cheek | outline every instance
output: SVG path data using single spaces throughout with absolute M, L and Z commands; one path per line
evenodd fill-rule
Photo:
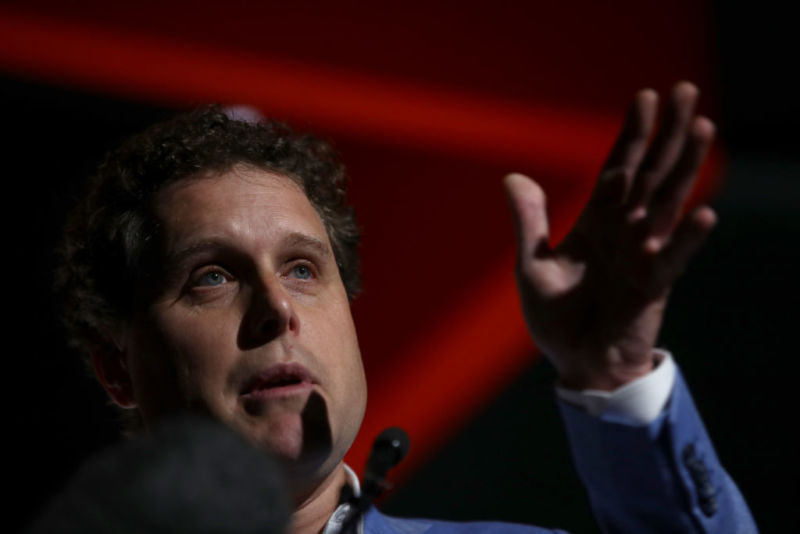
M 328 317 L 338 317 L 337 321 L 328 322 L 326 330 L 320 332 L 321 336 L 317 343 L 318 353 L 327 359 L 328 371 L 334 379 L 336 389 L 338 394 L 337 399 L 347 407 L 352 407 L 354 412 L 363 412 L 363 408 L 355 409 L 365 403 L 366 389 L 366 382 L 355 327 L 352 321 L 349 305 L 336 310 Z M 347 413 L 348 419 L 354 415 Z
M 346 370 L 350 372 L 356 369 L 361 369 L 361 359 L 357 336 L 349 305 L 338 304 L 324 308 L 311 308 L 307 310 L 311 317 L 311 334 L 314 338 L 314 343 L 319 355 L 331 360 L 337 369 Z
M 219 383 L 226 376 L 227 354 L 231 353 L 229 337 L 225 333 L 224 322 L 190 314 L 157 315 L 140 324 L 131 345 L 130 362 L 135 394 L 146 419 L 151 419 L 168 412 L 192 407 L 198 403 L 213 404 L 213 395 L 220 390 Z
M 339 429 L 341 441 L 345 452 L 352 444 L 360 428 L 366 409 L 367 390 L 366 381 L 355 329 L 351 319 L 341 326 L 342 338 L 340 368 L 340 382 L 344 388 L 340 398 L 342 403 L 338 411 L 338 419 L 335 423 Z M 349 308 L 347 317 L 349 318 Z
M 180 409 L 183 403 L 180 391 L 181 372 L 168 342 L 157 329 L 149 327 L 146 323 L 135 329 L 126 350 L 126 358 L 132 381 L 135 399 L 146 422 L 151 423 L 164 414 Z
M 187 397 L 205 396 L 211 391 L 220 392 L 219 384 L 225 380 L 232 360 L 236 355 L 236 325 L 232 328 L 226 322 L 224 317 L 216 317 L 214 313 L 202 315 L 190 315 L 183 320 L 164 323 L 165 337 L 168 341 L 168 349 L 180 376 L 181 388 Z

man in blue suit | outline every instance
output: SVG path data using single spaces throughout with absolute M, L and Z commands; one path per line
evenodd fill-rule
M 68 225 L 60 282 L 75 343 L 84 348 L 109 396 L 128 414 L 130 432 L 144 432 L 166 414 L 187 410 L 210 414 L 282 460 L 294 509 L 292 534 L 336 534 L 341 528 L 340 489 L 359 485 L 342 461 L 365 414 L 366 385 L 349 304 L 359 290 L 357 267 L 358 230 L 345 197 L 345 173 L 327 145 L 274 123 L 254 124 L 229 118 L 219 109 L 210 107 L 153 127 L 108 155 Z M 525 316 L 532 338 L 558 369 L 560 402 L 577 467 L 587 487 L 599 523 L 606 531 L 753 532 L 755 527 L 743 499 L 720 465 L 671 355 L 654 348 L 671 285 L 715 223 L 715 213 L 705 205 L 684 214 L 682 208 L 714 134 L 713 123 L 693 113 L 698 91 L 688 82 L 674 87 L 656 132 L 657 96 L 652 90 L 640 91 L 580 220 L 560 245 L 550 247 L 544 193 L 532 179 L 513 173 L 505 181 L 519 243 L 517 278 Z M 463 524 L 386 518 L 372 508 L 358 527 L 368 534 L 433 531 L 536 531 L 535 527 L 488 523 Z

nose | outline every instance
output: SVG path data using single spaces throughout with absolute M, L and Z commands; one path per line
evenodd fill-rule
M 258 285 L 253 287 L 243 321 L 239 337 L 239 343 L 242 349 L 253 348 L 268 343 L 286 333 L 295 334 L 299 331 L 299 321 L 295 311 L 291 296 L 276 277 L 263 280 Z

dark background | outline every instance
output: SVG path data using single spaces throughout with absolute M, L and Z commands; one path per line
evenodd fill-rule
M 702 75 L 710 86 L 710 112 L 720 126 L 720 144 L 726 156 L 725 186 L 714 201 L 721 223 L 675 289 L 662 334 L 662 345 L 673 351 L 691 387 L 722 460 L 742 490 L 762 530 L 779 531 L 794 523 L 791 483 L 797 444 L 792 434 L 794 415 L 792 364 L 796 358 L 798 239 L 800 198 L 798 142 L 798 86 L 793 74 L 798 50 L 787 14 L 762 6 L 756 12 L 719 1 L 695 13 L 705 41 L 699 55 L 709 58 Z M 184 106 L 65 83 L 0 68 L 3 142 L 6 291 L 6 379 L 8 488 L 12 493 L 11 528 L 23 525 L 89 454 L 118 439 L 118 423 L 101 390 L 89 378 L 78 354 L 66 349 L 50 290 L 61 221 L 81 182 L 104 152 L 130 134 Z M 553 370 L 544 363 L 532 365 L 432 452 L 383 505 L 387 513 L 458 519 L 497 519 L 533 523 L 586 533 L 594 528 L 586 500 L 572 468 L 552 394 Z M 412 80 L 433 81 L 488 94 L 493 86 L 469 77 L 469 62 L 446 48 L 409 60 L 385 47 L 385 61 L 367 65 L 375 72 L 392 71 Z M 607 109 L 617 109 L 631 91 L 609 96 L 620 85 L 596 78 L 562 96 L 564 103 L 576 98 L 580 110 L 596 95 Z M 374 148 L 375 154 L 400 159 L 398 147 L 375 146 L 345 135 L 338 145 L 346 162 L 353 162 L 356 189 L 360 170 L 368 167 L 358 152 Z M 430 48 L 449 37 L 438 23 L 469 27 L 470 21 L 418 14 L 420 36 Z M 580 54 L 566 53 L 564 62 L 549 64 L 549 75 L 582 80 Z M 573 40 L 592 46 L 578 30 L 589 24 L 576 9 L 575 19 L 557 21 Z M 538 80 L 507 83 L 496 94 L 513 99 Z M 554 23 L 522 10 L 532 33 Z M 314 58 L 335 65 L 357 60 L 331 53 Z M 484 6 L 465 9 L 460 16 L 479 18 Z M 50 10 L 68 19 L 70 12 L 42 3 L 41 13 Z M 473 39 L 484 39 L 487 57 L 491 57 L 491 38 L 474 34 Z M 542 100 L 559 86 L 544 84 Z M 625 64 L 626 58 L 605 58 L 609 65 Z M 681 34 L 682 26 L 659 30 Z M 494 26 L 488 36 L 504 33 Z

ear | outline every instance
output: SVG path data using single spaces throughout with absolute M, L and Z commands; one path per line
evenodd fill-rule
M 95 348 L 91 355 L 94 370 L 98 379 L 114 403 L 123 408 L 132 409 L 137 407 L 130 375 L 126 365 L 123 352 L 114 350 L 109 346 Z

